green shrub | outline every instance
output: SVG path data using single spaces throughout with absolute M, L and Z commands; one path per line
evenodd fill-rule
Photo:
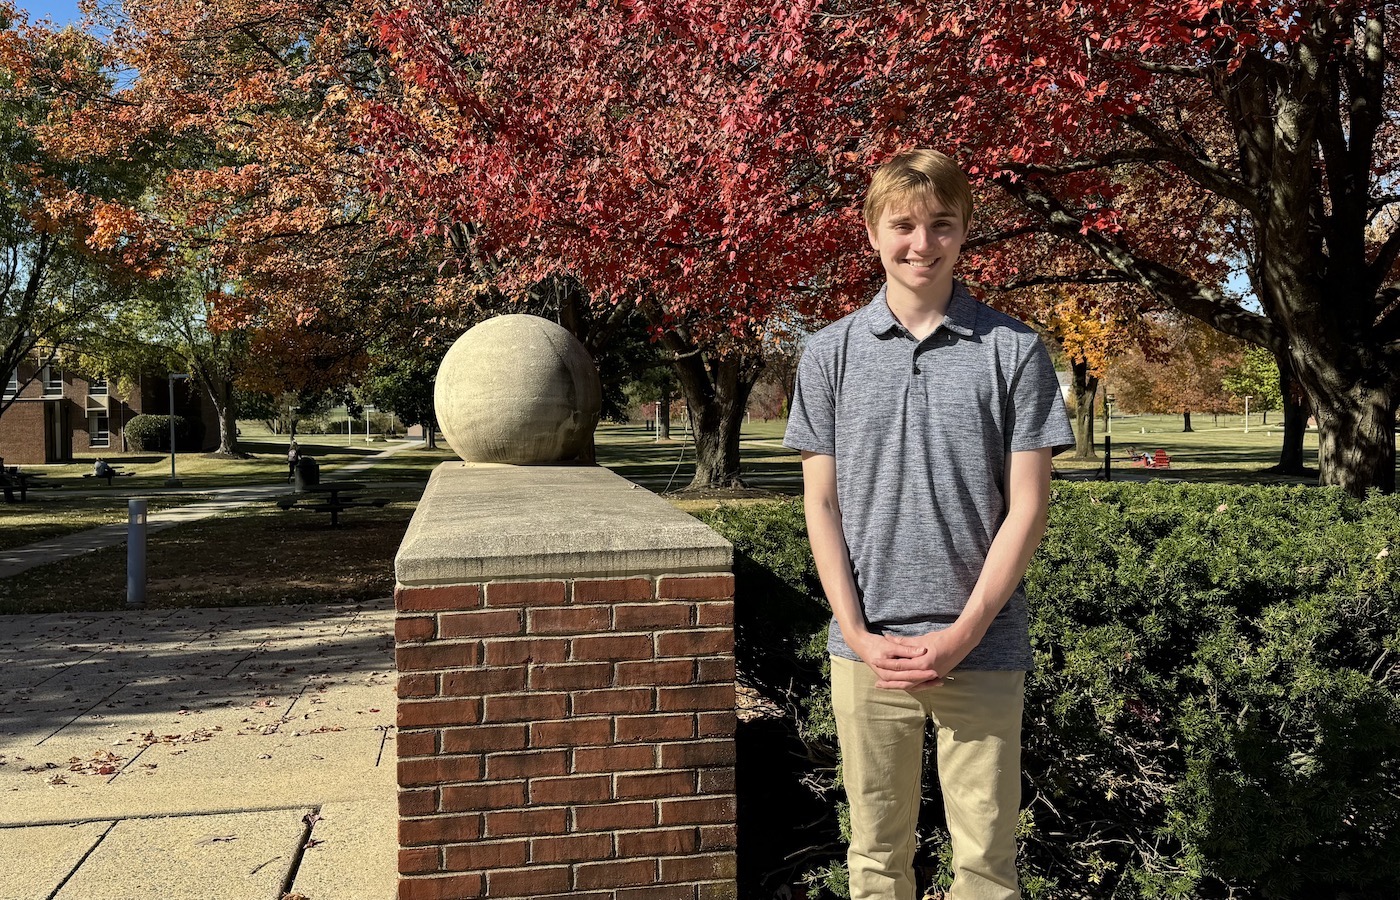
M 128 422 L 124 430 L 128 441 L 133 448 L 142 451 L 170 452 L 170 417 L 163 415 L 137 415 Z M 201 449 L 204 427 L 202 422 L 188 420 L 180 416 L 175 416 L 176 441 L 181 451 L 192 451 Z
M 1379 897 L 1400 883 L 1400 604 L 1395 560 L 1400 554 L 1400 498 L 1375 495 L 1362 502 L 1330 489 L 1151 484 L 1055 485 L 1049 532 L 1027 575 L 1037 668 L 1027 681 L 1021 862 L 1026 896 L 1052 898 Z M 803 534 L 800 503 L 724 508 L 704 518 L 736 545 L 736 610 L 741 676 L 781 659 L 804 679 L 788 687 L 801 696 L 802 733 L 818 760 L 832 753 L 829 695 L 822 667 L 825 610 Z M 948 883 L 941 805 L 933 789 L 922 822 L 919 863 L 933 883 Z M 827 856 L 816 879 L 842 897 L 840 859 Z

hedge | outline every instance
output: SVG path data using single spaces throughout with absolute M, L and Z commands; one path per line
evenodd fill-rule
M 1375 495 L 1360 501 L 1334 489 L 1153 484 L 1057 484 L 1052 491 L 1049 532 L 1027 575 L 1036 668 L 1027 681 L 1021 867 L 1028 898 L 1392 897 L 1400 880 L 1400 603 L 1395 558 L 1400 555 L 1400 497 Z M 842 819 L 834 778 L 823 777 L 822 760 L 835 758 L 824 647 L 827 612 L 807 549 L 800 501 L 728 507 L 701 516 L 736 545 L 737 642 L 742 680 L 799 708 L 796 725 L 815 763 L 797 776 L 825 793 L 833 826 Z M 928 774 L 918 864 L 925 881 L 936 886 L 950 882 L 937 782 Z M 845 896 L 842 853 L 827 846 L 807 869 L 814 896 Z
M 134 416 L 126 425 L 124 431 L 128 441 L 136 450 L 146 451 L 170 452 L 170 417 L 165 415 L 142 415 Z M 180 416 L 175 416 L 176 439 L 180 450 L 200 450 L 205 432 L 203 423 L 197 420 L 192 421 Z

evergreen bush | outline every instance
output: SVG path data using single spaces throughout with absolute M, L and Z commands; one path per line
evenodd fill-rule
M 126 425 L 124 431 L 130 445 L 136 450 L 168 453 L 170 449 L 170 417 L 163 415 L 143 415 L 134 416 Z M 182 450 L 198 448 L 203 436 L 203 423 L 194 423 L 195 427 L 183 417 L 175 415 L 176 440 Z
M 1400 497 L 1375 495 L 1360 501 L 1334 489 L 1158 484 L 1058 484 L 1053 488 L 1049 532 L 1027 575 L 1036 668 L 1027 681 L 1021 863 L 1025 896 L 1051 898 L 1391 897 L 1400 877 L 1400 617 L 1396 565 L 1400 549 Z M 806 544 L 799 501 L 759 506 L 724 507 L 703 517 L 736 545 L 736 626 L 741 676 L 765 691 L 785 690 L 800 699 L 800 730 L 814 760 L 835 759 L 824 654 L 826 609 Z M 929 774 L 918 861 L 930 883 L 948 884 L 946 837 L 935 779 Z M 814 863 L 810 880 L 843 897 L 844 866 L 828 852 Z M 834 821 L 843 817 L 818 764 L 800 776 L 828 792 Z

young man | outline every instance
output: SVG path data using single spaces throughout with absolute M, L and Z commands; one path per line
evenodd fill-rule
M 952 843 L 954 878 L 948 900 L 1019 898 L 1015 837 L 1020 797 L 1020 736 L 1025 672 L 1032 664 L 1022 577 L 1045 528 L 1051 456 L 1075 443 L 1049 355 L 1032 329 L 974 300 L 952 274 L 973 213 L 967 178 L 948 157 L 927 149 L 900 155 L 876 172 L 864 207 L 869 238 L 885 270 L 886 284 L 869 305 L 813 335 L 803 352 L 785 444 L 802 452 L 807 525 L 817 569 L 835 616 L 828 645 L 843 775 L 851 807 L 850 883 L 852 900 L 916 900 L 913 867 L 925 721 L 931 717 L 937 726 L 937 759 Z

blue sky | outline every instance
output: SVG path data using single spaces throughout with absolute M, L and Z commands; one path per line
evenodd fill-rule
M 30 19 L 35 20 L 48 16 L 57 24 L 61 25 L 78 21 L 81 17 L 76 0 L 18 0 L 17 5 L 28 13 Z

